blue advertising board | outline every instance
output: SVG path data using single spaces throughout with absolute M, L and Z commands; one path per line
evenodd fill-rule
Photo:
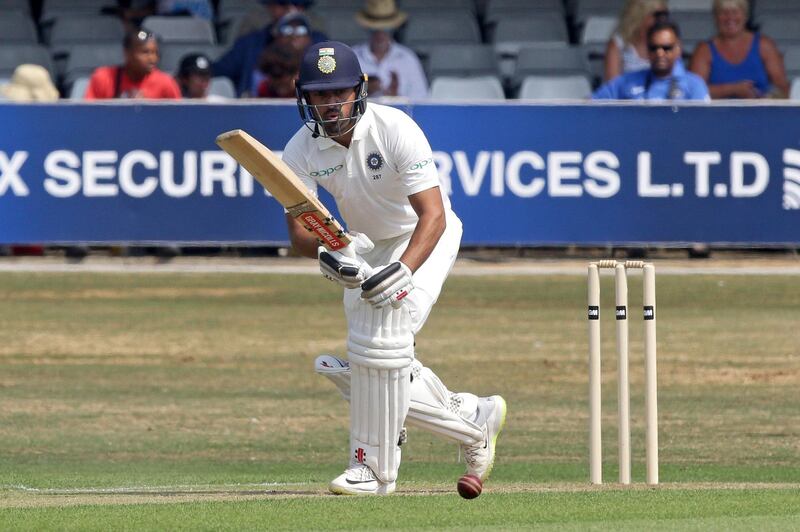
M 464 245 L 629 245 L 644 244 L 678 245 L 689 242 L 735 245 L 798 245 L 800 235 L 800 106 L 662 105 L 450 105 L 416 104 L 404 107 L 428 135 L 444 187 L 465 226 Z M 234 103 L 228 104 L 192 104 L 188 103 L 0 105 L 0 243 L 24 242 L 67 243 L 197 242 L 283 244 L 288 240 L 281 207 L 213 141 L 221 131 L 244 128 L 274 150 L 280 150 L 301 125 L 296 107 L 290 103 Z

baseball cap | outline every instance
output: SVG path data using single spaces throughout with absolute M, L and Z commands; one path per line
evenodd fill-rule
M 193 53 L 185 56 L 181 59 L 178 70 L 178 76 L 186 76 L 194 74 L 208 75 L 212 75 L 211 63 L 210 59 L 205 55 L 200 53 Z
M 304 54 L 299 74 L 298 85 L 301 91 L 322 90 L 333 90 L 354 87 L 362 81 L 363 73 L 356 54 L 350 47 L 343 43 L 335 41 L 326 41 L 310 46 Z

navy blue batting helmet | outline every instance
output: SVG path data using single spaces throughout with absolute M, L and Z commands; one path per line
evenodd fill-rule
M 366 110 L 367 76 L 363 73 L 355 52 L 346 44 L 335 41 L 326 41 L 310 46 L 304 54 L 296 86 L 297 102 L 301 117 L 306 125 L 318 136 L 336 137 L 345 134 L 354 128 L 358 120 Z M 346 89 L 355 88 L 355 99 L 338 103 L 339 107 L 348 103 L 353 103 L 352 111 L 349 116 L 340 116 L 334 120 L 323 120 L 318 110 L 319 106 L 308 103 L 308 92 Z

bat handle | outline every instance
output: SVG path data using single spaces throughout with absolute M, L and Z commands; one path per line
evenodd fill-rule
M 363 258 L 357 256 L 351 245 L 348 245 L 343 248 L 337 250 L 344 255 L 352 259 L 360 259 L 363 263 L 365 271 L 367 276 L 371 276 L 373 269 L 367 262 L 363 260 Z

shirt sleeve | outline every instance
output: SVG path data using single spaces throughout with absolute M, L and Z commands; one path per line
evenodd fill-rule
M 165 74 L 164 80 L 163 97 L 166 99 L 182 99 L 182 95 L 179 87 L 177 83 L 171 75 Z
M 108 67 L 101 67 L 96 69 L 91 76 L 84 98 L 85 100 L 106 99 L 113 98 L 113 82 L 109 73 L 112 69 Z
M 407 196 L 432 188 L 440 186 L 438 172 L 433 161 L 432 151 L 427 139 L 419 126 L 409 117 L 404 112 L 397 128 L 392 128 L 393 138 L 392 147 L 398 173 L 405 188 Z
M 282 159 L 297 176 L 300 180 L 309 190 L 316 197 L 318 197 L 318 187 L 317 183 L 309 173 L 307 161 L 303 154 L 303 150 L 301 146 L 302 142 L 296 135 L 287 144 L 282 154 Z
M 616 78 L 607 82 L 602 85 L 593 93 L 592 98 L 596 100 L 611 99 L 619 99 L 617 87 L 617 80 L 620 78 Z

